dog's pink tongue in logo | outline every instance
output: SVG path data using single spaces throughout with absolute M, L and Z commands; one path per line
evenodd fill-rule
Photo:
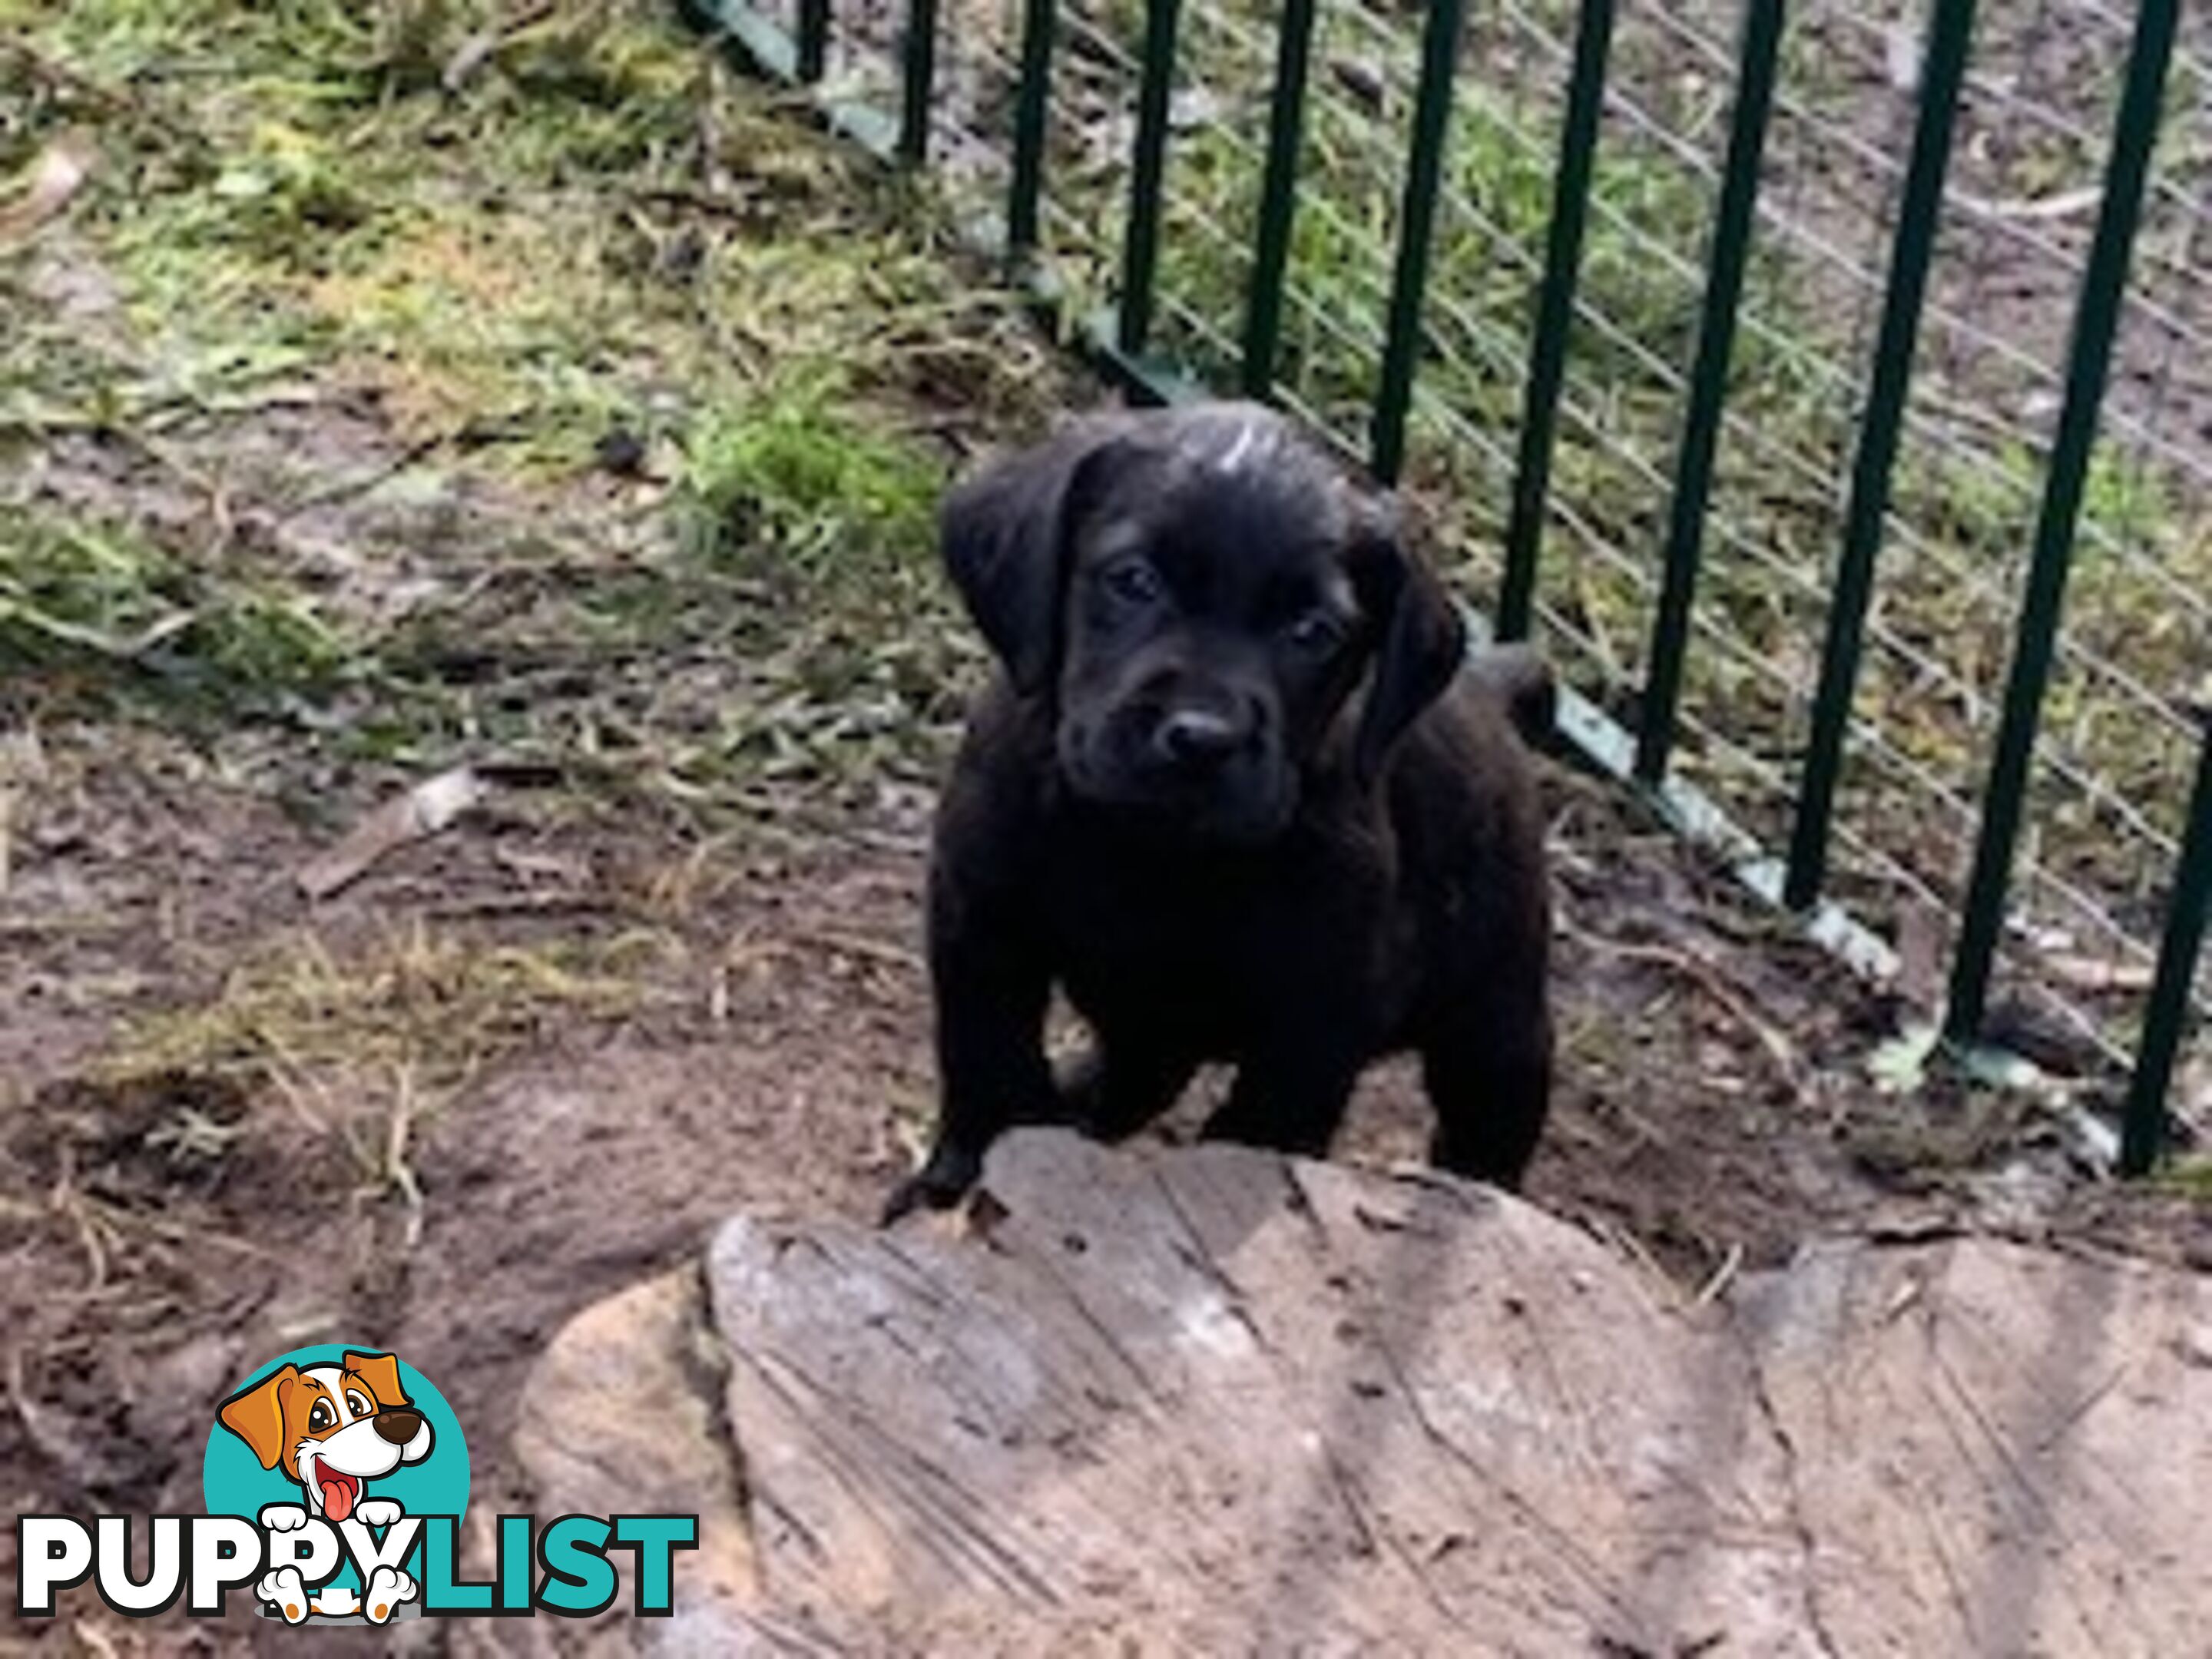
M 326 1517 L 333 1522 L 342 1522 L 351 1514 L 359 1482 L 356 1477 L 338 1472 L 325 1470 L 320 1472 L 323 1505 Z

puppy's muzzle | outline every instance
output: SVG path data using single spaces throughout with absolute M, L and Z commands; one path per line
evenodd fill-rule
M 1239 716 L 1200 708 L 1171 708 L 1161 716 L 1152 737 L 1152 757 L 1161 768 L 1194 781 L 1216 774 L 1254 744 L 1257 726 L 1249 715 Z
M 422 1420 L 419 1413 L 404 1408 L 387 1408 L 376 1413 L 372 1420 L 380 1437 L 393 1445 L 404 1446 L 412 1441 L 422 1428 Z
M 1104 784 L 1103 797 L 1151 809 L 1195 832 L 1238 841 L 1264 838 L 1278 830 L 1292 801 L 1272 745 L 1270 719 L 1257 698 L 1225 690 L 1214 696 L 1187 692 L 1152 706 L 1124 706 L 1094 776 Z

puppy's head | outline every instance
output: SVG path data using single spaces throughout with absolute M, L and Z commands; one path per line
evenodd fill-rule
M 1084 419 L 952 491 L 943 514 L 943 546 L 950 574 L 1019 693 L 1052 700 L 1060 773 L 1077 796 L 1147 815 L 1203 837 L 1263 841 L 1288 823 L 1316 767 L 1342 763 L 1364 787 L 1406 726 L 1445 689 L 1464 649 L 1463 625 L 1435 579 L 1406 547 L 1389 503 L 1362 494 L 1278 415 L 1257 404 L 1222 404 Z

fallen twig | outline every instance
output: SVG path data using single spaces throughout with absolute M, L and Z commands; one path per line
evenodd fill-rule
M 295 878 L 308 898 L 319 901 L 331 896 L 357 879 L 376 862 L 394 850 L 441 832 L 483 799 L 484 783 L 473 769 L 465 766 L 439 774 L 373 810 L 335 847 L 309 862 Z
M 815 929 L 799 935 L 805 941 L 817 947 L 867 960 L 917 975 L 926 972 L 926 965 L 919 952 L 897 945 L 837 930 Z
M 1695 1294 L 1692 1304 L 1699 1307 L 1707 1306 L 1723 1296 L 1737 1276 L 1744 1259 L 1743 1247 L 1740 1242 L 1730 1245 L 1722 1262 Z
M 468 38 L 449 58 L 440 76 L 441 88 L 450 94 L 459 93 L 473 76 L 502 51 L 523 39 L 532 28 L 554 16 L 558 8 L 551 0 L 536 0 Z
M 88 179 L 96 154 L 89 137 L 73 131 L 46 146 L 32 167 L 25 186 L 16 199 L 0 208 L 0 242 L 20 240 L 60 212 Z
M 385 1182 L 398 1190 L 408 1210 L 404 1247 L 411 1251 L 420 1240 L 424 1223 L 424 1202 L 422 1190 L 407 1152 L 417 1105 L 411 1066 L 403 1064 L 394 1069 L 395 1099 L 388 1126 L 382 1173 Z

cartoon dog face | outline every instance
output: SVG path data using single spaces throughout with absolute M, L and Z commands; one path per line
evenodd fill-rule
M 356 1513 L 367 1481 L 428 1456 L 432 1445 L 432 1428 L 404 1397 L 394 1355 L 345 1352 L 340 1364 L 300 1368 L 289 1364 L 222 1404 L 219 1419 L 251 1447 L 264 1469 L 279 1468 L 306 1491 L 309 1513 L 338 1523 Z

